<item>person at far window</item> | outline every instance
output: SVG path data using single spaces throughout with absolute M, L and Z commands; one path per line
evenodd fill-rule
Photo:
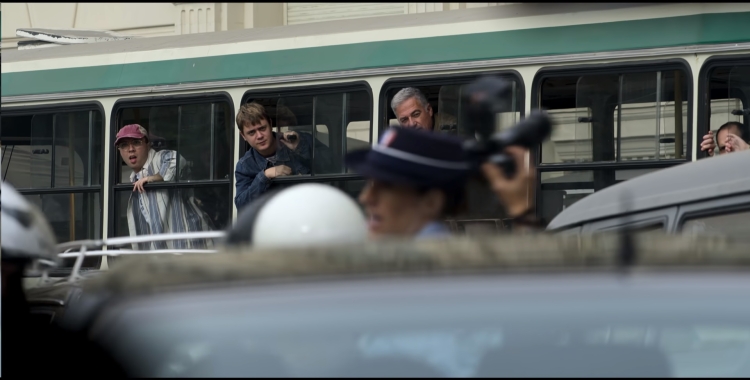
M 264 107 L 257 102 L 242 105 L 236 117 L 236 123 L 242 137 L 251 147 L 236 165 L 236 191 L 235 204 L 238 210 L 257 198 L 271 188 L 273 180 L 278 177 L 303 174 L 311 174 L 312 163 L 316 172 L 327 172 L 332 163 L 332 153 L 328 147 L 313 138 L 312 134 L 289 131 L 278 134 L 272 131 L 270 120 Z M 279 119 L 283 121 L 284 127 L 296 126 L 296 118 L 286 107 L 280 108 L 286 110 L 280 113 Z M 315 151 L 315 159 L 313 163 L 313 142 Z
M 716 132 L 716 141 L 714 141 L 714 136 L 713 131 L 709 131 L 704 137 L 700 147 L 702 151 L 707 151 L 708 156 L 713 156 L 715 148 L 718 146 L 720 154 L 746 150 L 750 149 L 748 142 L 749 138 L 743 130 L 743 126 L 740 122 L 731 121 L 722 125 Z
M 214 230 L 209 218 L 200 207 L 199 201 L 192 195 L 192 189 L 167 189 L 149 190 L 145 185 L 149 183 L 172 181 L 177 174 L 177 152 L 172 150 L 155 151 L 149 144 L 148 133 L 143 127 L 137 124 L 130 124 L 121 128 L 116 137 L 115 145 L 124 161 L 133 171 L 129 177 L 133 185 L 133 191 L 128 202 L 127 214 L 129 233 L 133 236 L 169 233 L 207 231 Z M 142 243 L 137 245 L 142 249 L 189 248 L 204 249 L 214 244 L 209 240 L 196 239 L 189 241 L 177 241 Z M 187 160 L 180 156 L 180 173 L 188 166 Z
M 461 139 L 449 135 L 428 133 L 411 128 L 393 127 L 385 132 L 377 145 L 371 149 L 360 150 L 347 154 L 347 165 L 369 180 L 359 196 L 359 201 L 365 208 L 370 236 L 374 238 L 389 237 L 436 237 L 449 236 L 450 232 L 442 221 L 458 213 L 463 205 L 466 183 L 470 169 L 464 157 Z
M 419 89 L 411 87 L 407 87 L 399 91 L 393 98 L 391 102 L 392 109 L 401 127 L 407 128 L 424 129 L 422 130 L 433 131 L 433 110 L 427 99 Z

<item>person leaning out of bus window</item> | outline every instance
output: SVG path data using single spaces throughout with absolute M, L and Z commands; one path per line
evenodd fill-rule
M 750 149 L 748 142 L 750 139 L 747 132 L 745 132 L 742 123 L 731 121 L 722 125 L 716 132 L 716 141 L 714 141 L 714 136 L 713 131 L 710 131 L 704 136 L 699 149 L 707 152 L 708 156 L 713 156 L 715 148 L 718 146 L 720 154 L 746 150 Z
M 190 189 L 148 189 L 145 184 L 174 180 L 177 173 L 177 152 L 172 150 L 161 150 L 157 152 L 151 147 L 146 129 L 138 124 L 130 124 L 121 128 L 116 137 L 115 145 L 126 165 L 133 170 L 129 178 L 133 184 L 133 193 L 128 201 L 127 216 L 130 236 L 170 233 L 208 231 L 213 229 L 207 215 L 199 206 Z M 138 245 L 141 249 L 190 248 L 205 248 L 213 245 L 211 241 L 198 240 L 143 243 Z M 180 157 L 180 172 L 189 164 L 184 158 Z
M 391 102 L 392 109 L 401 127 L 406 128 L 423 129 L 421 130 L 433 131 L 433 110 L 427 99 L 419 89 L 411 87 L 407 87 L 399 91 L 393 98 Z
M 441 130 L 456 134 L 457 130 L 457 118 L 444 112 L 438 112 L 433 115 L 433 110 L 424 94 L 418 88 L 409 87 L 401 90 L 395 95 L 391 102 L 391 106 L 394 113 L 400 126 L 406 128 L 412 128 L 430 131 L 434 131 L 436 126 Z
M 236 118 L 236 123 L 242 137 L 251 147 L 239 161 L 236 166 L 236 191 L 235 204 L 238 210 L 257 198 L 271 188 L 273 180 L 277 177 L 311 173 L 312 161 L 313 138 L 311 134 L 291 131 L 280 133 L 273 132 L 269 118 L 264 107 L 257 103 L 253 102 L 241 106 Z M 326 172 L 331 165 L 332 155 L 328 147 L 316 140 L 315 145 L 315 170 L 319 172 Z M 288 108 L 279 119 L 284 121 L 283 126 L 292 126 L 297 123 Z
M 365 209 L 370 236 L 374 238 L 387 237 L 437 237 L 451 235 L 443 221 L 458 212 L 463 204 L 469 170 L 464 158 L 461 139 L 445 134 L 435 134 L 409 128 L 393 127 L 385 132 L 377 145 L 371 149 L 355 151 L 347 155 L 347 165 L 369 181 L 358 197 Z

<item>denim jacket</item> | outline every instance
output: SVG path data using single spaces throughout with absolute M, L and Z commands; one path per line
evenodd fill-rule
M 309 133 L 298 132 L 300 140 L 297 150 L 293 151 L 277 140 L 277 134 L 273 132 L 277 146 L 276 161 L 274 165 L 254 149 L 249 149 L 237 164 L 235 173 L 236 181 L 236 191 L 235 204 L 238 210 L 251 202 L 271 188 L 272 180 L 266 177 L 264 171 L 273 166 L 285 165 L 292 169 L 292 175 L 310 174 L 313 138 Z M 330 148 L 316 140 L 315 145 L 316 154 L 315 167 L 318 172 L 327 170 L 331 165 L 332 156 Z

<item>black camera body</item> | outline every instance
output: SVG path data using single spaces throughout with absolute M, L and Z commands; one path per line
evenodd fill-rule
M 507 109 L 507 105 L 513 87 L 510 83 L 498 77 L 492 76 L 483 76 L 468 85 L 463 95 L 462 103 L 466 105 L 463 110 L 463 117 L 469 130 L 478 139 L 465 141 L 464 150 L 473 170 L 477 170 L 485 162 L 490 162 L 502 167 L 509 179 L 515 175 L 516 164 L 512 158 L 503 152 L 508 146 L 519 146 L 527 148 L 532 148 L 542 143 L 551 133 L 551 120 L 546 114 L 540 111 L 534 111 L 516 125 L 504 131 L 495 132 L 495 122 L 496 114 Z

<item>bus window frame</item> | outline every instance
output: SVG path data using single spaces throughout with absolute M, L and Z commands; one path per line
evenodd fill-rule
M 736 66 L 750 63 L 750 54 L 735 54 L 733 55 L 717 55 L 711 56 L 705 60 L 699 71 L 698 86 L 698 92 L 699 96 L 698 103 L 698 112 L 697 116 L 698 122 L 697 135 L 701 137 L 708 133 L 710 127 L 709 123 L 710 111 L 710 93 L 708 92 L 709 86 L 709 76 L 714 68 Z M 709 157 L 707 153 L 698 149 L 697 152 L 697 159 Z M 746 125 L 750 126 L 750 117 L 747 117 L 745 121 Z M 750 98 L 747 102 L 750 103 Z
M 565 76 L 616 75 L 675 69 L 683 69 L 688 95 L 685 157 L 681 159 L 647 160 L 613 162 L 609 161 L 599 162 L 569 163 L 541 163 L 542 146 L 540 145 L 531 150 L 532 161 L 537 169 L 534 199 L 535 214 L 538 218 L 542 218 L 541 201 L 541 193 L 542 189 L 541 176 L 543 172 L 556 171 L 616 170 L 661 168 L 665 168 L 693 161 L 692 152 L 692 144 L 696 140 L 693 135 L 694 85 L 693 73 L 689 64 L 685 59 L 679 58 L 652 60 L 556 66 L 548 66 L 540 68 L 534 76 L 531 91 L 531 110 L 539 110 L 541 103 L 541 83 L 546 79 Z
M 482 76 L 489 75 L 496 75 L 510 77 L 517 81 L 517 88 L 520 92 L 520 96 L 517 98 L 516 103 L 520 114 L 519 121 L 524 119 L 526 111 L 525 104 L 526 87 L 522 76 L 517 70 L 509 69 L 504 70 L 481 71 L 465 73 L 418 76 L 393 77 L 386 80 L 381 87 L 379 95 L 379 107 L 380 113 L 378 123 L 378 139 L 389 126 L 388 113 L 390 106 L 387 98 L 387 94 L 391 89 L 399 87 L 409 87 L 459 85 L 467 84 Z
M 235 116 L 234 101 L 229 92 L 223 91 L 216 92 L 130 98 L 121 98 L 114 103 L 110 117 L 110 140 L 104 150 L 109 152 L 110 163 L 109 167 L 110 173 L 118 173 L 119 155 L 114 146 L 118 129 L 118 121 L 123 108 L 150 107 L 177 106 L 196 104 L 204 104 L 218 102 L 227 102 L 232 115 Z M 230 175 L 229 179 L 220 179 L 198 180 L 187 182 L 171 182 L 149 183 L 147 188 L 154 189 L 213 187 L 227 184 L 227 196 L 230 201 L 230 207 L 229 211 L 230 221 L 234 219 L 233 195 L 235 175 Z M 109 177 L 108 185 L 109 195 L 107 206 L 111 217 L 107 220 L 108 234 L 110 238 L 115 236 L 116 196 L 117 190 L 133 189 L 132 183 L 119 183 L 119 178 L 114 174 Z M 234 142 L 230 147 L 229 157 L 231 166 L 230 173 L 234 173 Z M 234 132 L 231 137 L 234 141 Z
M 314 85 L 252 89 L 243 93 L 240 104 L 245 104 L 249 98 L 262 98 L 308 96 L 316 96 L 330 94 L 337 94 L 349 92 L 365 90 L 369 96 L 368 111 L 370 116 L 369 139 L 368 144 L 372 147 L 373 116 L 373 93 L 369 82 L 363 80 L 319 85 Z M 351 181 L 365 179 L 361 175 L 349 173 L 330 173 L 326 174 L 288 176 L 276 178 L 273 181 L 286 185 L 290 185 L 298 183 L 316 183 L 334 181 Z M 248 150 L 247 143 L 240 137 L 235 145 L 239 144 L 238 146 L 240 160 Z M 313 128 L 313 139 L 317 128 Z M 235 121 L 235 129 L 237 128 Z
M 17 189 L 18 193 L 22 195 L 47 195 L 56 194 L 87 193 L 87 194 L 99 192 L 99 221 L 100 227 L 99 236 L 91 237 L 97 239 L 103 237 L 104 215 L 104 207 L 105 183 L 104 179 L 105 167 L 104 161 L 107 153 L 105 131 L 106 133 L 106 115 L 105 110 L 101 102 L 94 100 L 89 101 L 23 106 L 0 107 L 0 113 L 4 116 L 24 116 L 32 114 L 54 114 L 64 112 L 97 111 L 101 112 L 102 124 L 101 138 L 102 150 L 101 154 L 102 164 L 99 173 L 100 182 L 98 186 L 76 186 L 32 189 Z M 72 268 L 57 268 L 49 271 L 48 275 L 51 277 L 64 277 L 69 276 Z M 98 270 L 101 266 L 102 260 L 100 256 L 96 256 L 94 266 L 83 267 L 82 270 Z

